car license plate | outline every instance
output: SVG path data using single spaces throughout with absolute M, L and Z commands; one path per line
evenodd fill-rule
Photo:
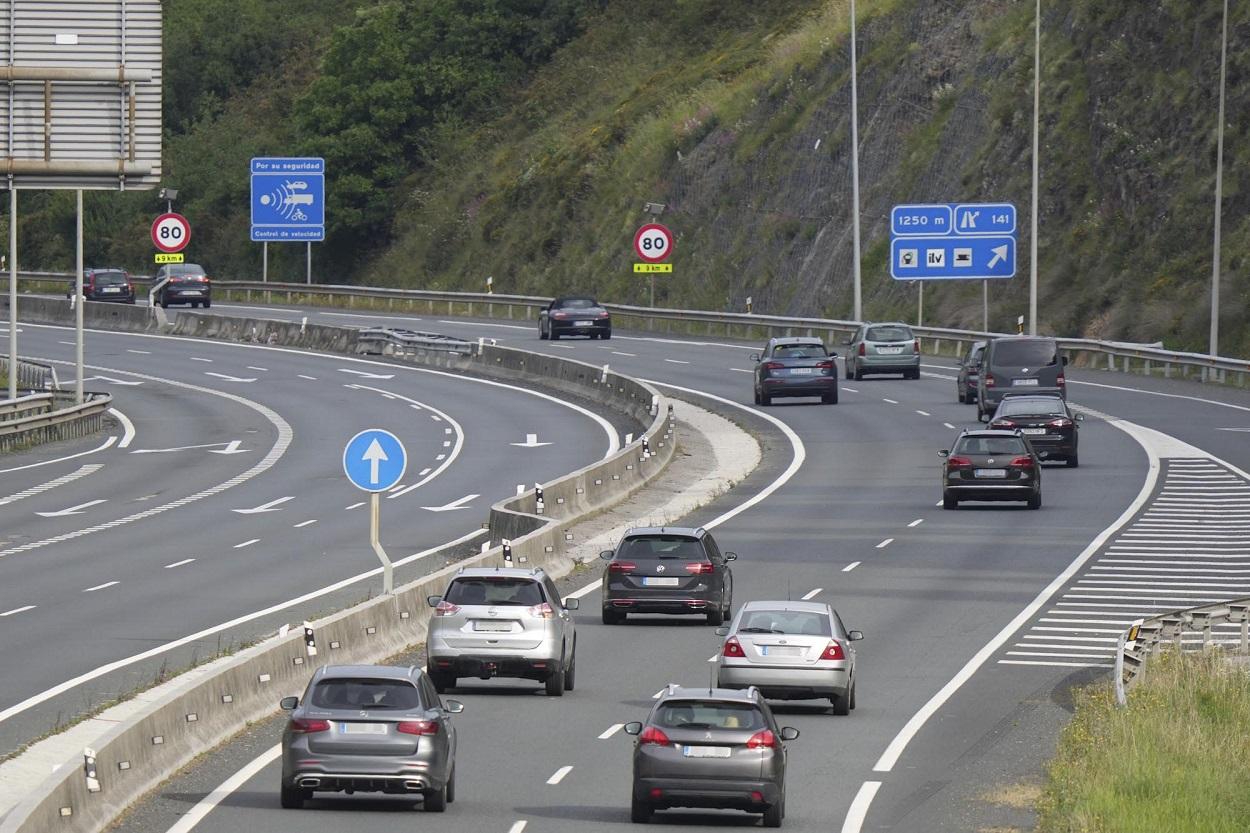
M 582 327 L 587 327 L 593 325 L 593 321 L 577 321 L 575 326 Z
M 1001 479 L 1006 477 L 1007 473 L 1004 469 L 974 469 L 974 476 L 978 478 L 988 478 L 993 479 L 997 478 Z
M 814 373 L 814 369 L 810 368 L 791 368 L 789 372 L 792 375 L 810 375 Z
M 728 758 L 732 755 L 730 747 L 716 746 L 683 746 L 683 756 L 691 758 Z
M 1022 429 L 1022 433 L 1026 435 L 1045 435 L 1047 432 L 1045 428 L 1026 428 Z
M 877 352 L 881 354 L 886 354 L 893 355 L 902 353 L 904 348 L 902 347 L 878 347 Z
M 789 657 L 798 656 L 802 653 L 802 649 L 796 646 L 764 645 L 760 645 L 759 649 L 761 656 L 784 656 Z
M 107 293 L 118 293 L 121 291 L 120 288 L 112 287 L 107 287 L 102 289 L 102 292 Z
M 378 723 L 348 722 L 340 724 L 340 733 L 348 734 L 385 735 L 387 732 L 387 724 Z
M 481 632 L 510 632 L 512 629 L 512 623 L 508 621 L 474 620 L 473 625 L 473 630 Z
M 1035 378 L 1017 378 L 1012 381 L 1013 386 L 1039 386 L 1039 380 Z
M 642 582 L 644 586 L 663 587 L 672 587 L 677 586 L 679 581 L 677 577 L 643 577 Z
M 181 295 L 192 295 L 199 296 L 204 293 L 200 290 L 180 290 Z

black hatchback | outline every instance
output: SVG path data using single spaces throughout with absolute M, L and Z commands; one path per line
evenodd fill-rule
M 1048 460 L 1064 460 L 1068 467 L 1077 467 L 1079 463 L 1079 423 L 1084 419 L 1081 414 L 1073 412 L 1063 398 L 1057 395 L 1017 395 L 1007 394 L 1001 401 L 989 424 L 990 429 L 1012 430 L 1019 431 L 1035 449 L 1049 451 Z
M 602 580 L 602 622 L 611 625 L 622 623 L 630 613 L 687 614 L 705 615 L 709 624 L 718 625 L 730 617 L 732 605 L 733 579 L 729 563 L 738 558 L 734 552 L 722 553 L 710 533 L 701 528 L 662 527 L 658 528 L 635 528 L 627 531 L 616 549 L 602 552 L 600 557 L 607 561 Z
M 83 296 L 86 300 L 119 302 L 129 304 L 135 304 L 135 290 L 128 272 L 119 268 L 88 268 L 83 271 Z M 68 286 L 66 297 L 73 297 L 76 282 L 71 280 Z

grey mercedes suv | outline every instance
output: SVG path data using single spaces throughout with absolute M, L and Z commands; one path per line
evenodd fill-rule
M 473 677 L 487 680 L 493 677 L 523 678 L 544 682 L 548 696 L 560 696 L 575 685 L 576 628 L 570 612 L 578 608 L 578 599 L 563 600 L 551 579 L 542 569 L 498 568 L 464 568 L 454 576 L 443 596 L 429 596 L 427 602 L 434 608 L 427 633 L 427 671 L 436 689 L 441 693 L 456 686 L 460 678 Z

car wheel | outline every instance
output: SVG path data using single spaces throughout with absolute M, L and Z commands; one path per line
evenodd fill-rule
M 853 379 L 856 381 L 862 381 L 863 377 L 863 371 L 857 368 L 854 370 Z
M 968 390 L 966 397 L 966 403 L 973 404 L 977 402 L 979 397 L 978 396 L 977 389 L 973 388 Z
M 713 610 L 709 610 L 706 615 L 707 622 L 709 625 L 716 626 L 723 624 L 725 618 L 723 608 L 719 606 Z
M 1041 497 L 1040 493 L 1036 493 L 1028 499 L 1027 508 L 1031 510 L 1036 510 L 1041 508 Z
M 553 341 L 558 340 L 560 336 L 557 331 L 556 332 L 553 328 L 548 331 L 549 340 Z
M 130 305 L 134 305 L 136 302 L 136 298 L 131 298 L 124 302 Z
M 847 381 L 852 379 L 852 371 L 850 363 L 846 362 L 844 366 L 844 377 Z
M 853 677 L 852 680 L 848 697 L 849 702 L 848 704 L 850 709 L 853 710 L 856 708 L 856 684 Z
M 576 658 L 576 644 L 574 643 L 573 655 L 568 668 L 565 673 L 564 680 L 564 687 L 566 691 L 573 691 L 575 684 Z
M 833 714 L 839 716 L 846 716 L 850 714 L 849 697 L 849 691 L 847 695 L 831 695 L 830 698 L 832 705 Z
M 169 305 L 168 301 L 163 295 L 160 299 L 159 303 L 161 307 L 167 309 Z
M 612 335 L 610 330 L 605 332 L 600 336 L 604 340 L 610 340 Z
M 631 801 L 631 822 L 638 824 L 646 824 L 650 822 L 654 809 L 651 804 L 640 800 L 635 797 Z
M 606 625 L 618 625 L 625 621 L 626 614 L 617 611 L 609 608 L 602 608 L 602 622 Z
M 455 687 L 458 681 L 455 676 L 442 671 L 427 670 L 427 674 L 435 688 L 436 692 L 440 694 L 444 694 Z
M 944 492 L 943 499 L 943 508 L 946 510 L 953 510 L 957 508 L 959 502 L 957 498 L 952 495 L 946 494 Z
M 1067 467 L 1071 468 L 1075 468 L 1079 466 L 1079 458 L 1078 454 L 1074 453 L 1066 459 L 1066 463 Z
M 732 596 L 726 600 L 722 612 L 722 617 L 723 621 L 729 621 L 732 617 Z
M 436 790 L 427 790 L 423 792 L 423 808 L 425 812 L 431 812 L 440 813 L 445 811 L 448 800 L 448 790 L 445 785 L 443 788 Z
M 548 334 L 544 328 L 540 323 L 539 328 L 539 340 L 548 340 Z
M 767 394 L 761 393 L 760 395 L 759 404 L 762 406 L 771 406 L 772 402 L 772 397 Z
M 293 786 L 283 783 L 280 790 L 280 803 L 282 808 L 287 809 L 302 809 L 306 801 L 312 799 L 312 790 Z
M 207 309 L 211 307 L 211 299 L 207 299 L 203 301 L 202 306 L 203 308 Z
M 822 395 L 822 404 L 829 405 L 833 405 L 838 403 L 838 394 L 835 388 L 833 392 Z
M 767 809 L 763 815 L 763 826 L 766 828 L 781 828 L 784 815 L 784 794 L 778 802 Z
M 545 682 L 545 691 L 548 696 L 557 697 L 563 696 L 565 688 L 565 673 L 562 660 L 556 666 L 549 674 Z
M 957 399 L 959 403 L 964 404 L 967 402 L 967 397 L 965 392 L 965 388 L 960 384 L 957 388 Z
M 449 804 L 455 802 L 455 768 L 453 764 L 449 775 L 446 787 L 446 802 Z

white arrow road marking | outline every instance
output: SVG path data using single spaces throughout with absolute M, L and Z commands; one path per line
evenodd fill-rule
M 245 378 L 213 372 L 205 372 L 205 375 L 216 377 L 228 381 L 244 383 L 251 383 L 258 380 L 255 378 Z
M 241 441 L 236 440 L 228 442 L 224 449 L 207 451 L 210 453 L 224 455 L 230 455 L 244 453 L 248 451 L 239 448 Z
M 394 374 L 380 374 L 343 368 L 339 368 L 337 371 L 369 379 L 376 379 L 385 380 L 394 378 Z
M 204 449 L 214 449 L 218 446 L 224 446 L 226 448 L 208 452 L 218 454 L 232 454 L 245 453 L 246 451 L 239 448 L 241 441 L 236 440 L 228 443 L 216 443 L 159 449 L 140 449 L 130 452 L 134 454 L 166 453 L 189 450 Z
M 142 385 L 143 381 L 128 381 L 122 380 L 112 377 L 100 375 L 96 375 L 82 378 L 83 383 L 95 380 L 98 380 L 121 386 L 135 386 Z M 66 380 L 62 380 L 62 385 L 67 385 L 74 384 L 76 380 L 70 379 Z
M 381 462 L 390 460 L 375 437 L 364 453 L 362 459 L 370 464 L 370 483 L 375 486 L 379 481 L 379 467 Z
M 513 446 L 527 448 L 532 448 L 550 445 L 550 442 L 539 442 L 537 439 L 537 434 L 532 434 L 526 433 L 526 442 L 509 443 Z
M 295 498 L 293 496 L 285 496 L 271 501 L 256 507 L 248 509 L 234 509 L 233 512 L 241 514 L 252 514 L 278 511 L 282 510 L 274 508 Z
M 105 499 L 98 499 L 62 510 L 50 512 L 40 512 L 34 513 L 43 517 L 58 517 L 70 515 L 82 514 L 82 510 L 108 501 Z
M 470 508 L 464 504 L 480 496 L 476 494 L 469 494 L 457 500 L 439 507 L 423 506 L 422 508 L 429 511 L 438 512 L 442 512 Z
M 42 493 L 56 487 L 73 481 L 103 468 L 103 464 L 91 464 L 82 466 L 75 471 L 43 484 L 38 485 L 12 495 L 0 498 L 0 506 L 6 505 L 13 502 Z
M 1008 253 L 1009 245 L 1002 245 L 991 249 L 993 256 L 988 263 L 988 268 L 992 268 L 1002 261 L 1006 260 Z

